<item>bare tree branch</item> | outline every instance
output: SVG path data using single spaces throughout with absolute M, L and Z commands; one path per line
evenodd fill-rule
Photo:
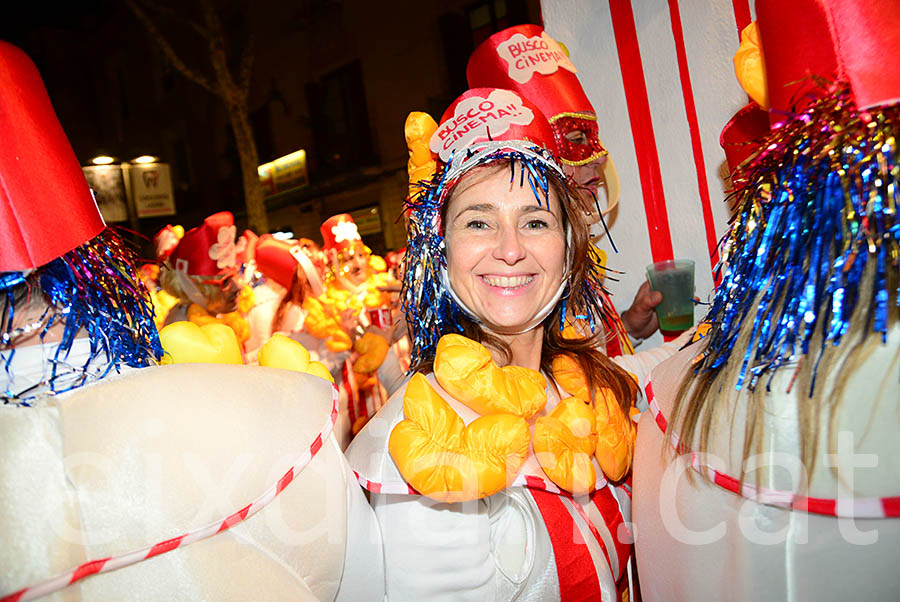
M 150 36 L 159 46 L 167 58 L 177 70 L 189 79 L 217 96 L 221 96 L 221 90 L 207 78 L 189 67 L 179 58 L 170 44 L 161 33 L 152 20 L 134 0 L 127 0 L 128 5 L 146 28 Z
M 251 82 L 253 63 L 254 65 L 254 51 L 255 39 L 252 33 L 248 37 L 246 44 L 241 55 L 239 71 L 239 85 L 241 89 L 245 94 L 249 95 L 249 90 Z
M 198 23 L 190 19 L 186 19 L 183 14 L 179 13 L 172 8 L 158 3 L 153 0 L 136 0 L 148 8 L 155 12 L 168 17 L 176 21 L 187 25 L 205 39 L 209 39 L 210 35 L 209 31 Z

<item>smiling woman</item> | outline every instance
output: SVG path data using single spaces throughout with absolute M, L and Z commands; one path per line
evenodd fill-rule
M 433 128 L 430 147 L 441 159 L 433 178 L 416 184 L 409 203 L 410 236 L 402 297 L 412 344 L 413 376 L 357 436 L 346 454 L 368 490 L 383 531 L 388 599 L 472 600 L 617 598 L 629 584 L 624 576 L 631 552 L 624 525 L 631 518 L 628 490 L 611 484 L 623 480 L 630 466 L 634 434 L 629 412 L 636 394 L 636 381 L 599 351 L 621 325 L 616 320 L 602 285 L 583 210 L 579 210 L 580 193 L 555 157 L 556 145 L 547 120 L 530 102 L 506 90 L 474 89 L 460 97 Z M 465 135 L 459 134 L 458 123 L 466 123 Z
M 451 285 L 465 306 L 472 309 L 488 330 L 498 334 L 514 334 L 529 330 L 538 331 L 527 327 L 544 307 L 556 305 L 564 282 L 566 244 L 564 221 L 558 193 L 552 188 L 548 204 L 538 205 L 532 191 L 509 181 L 509 172 L 516 164 L 492 164 L 473 172 L 457 185 L 445 206 L 448 273 Z

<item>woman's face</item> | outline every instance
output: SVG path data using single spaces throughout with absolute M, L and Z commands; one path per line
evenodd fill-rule
M 236 311 L 238 304 L 238 299 L 241 289 L 241 285 L 237 278 L 231 276 L 222 281 L 221 286 L 222 297 L 217 297 L 210 300 L 207 309 L 211 313 L 215 314 L 228 313 Z
M 349 283 L 352 287 L 357 287 L 363 284 L 368 278 L 368 264 L 369 254 L 361 243 L 355 245 L 343 252 L 339 259 L 339 275 Z
M 535 317 L 540 310 L 553 299 L 564 277 L 566 247 L 560 202 L 552 186 L 549 209 L 546 202 L 539 204 L 530 186 L 520 186 L 518 172 L 511 184 L 507 168 L 480 168 L 463 179 L 457 186 L 450 198 L 445 220 L 445 233 L 449 278 L 453 289 L 464 304 L 491 330 L 498 334 L 518 331 Z

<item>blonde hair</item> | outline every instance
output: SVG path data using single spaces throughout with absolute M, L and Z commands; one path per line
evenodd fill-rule
M 835 420 L 849 377 L 881 343 L 880 334 L 872 331 L 869 312 L 872 304 L 876 266 L 874 261 L 868 261 L 859 284 L 859 299 L 839 346 L 826 342 L 823 348 L 824 328 L 818 328 L 809 345 L 810 353 L 800 357 L 791 385 L 796 390 L 799 403 L 797 409 L 801 461 L 808 475 L 812 474 L 819 456 L 819 442 L 824 424 L 828 425 L 829 454 L 835 451 Z M 744 404 L 746 411 L 743 439 L 742 461 L 762 451 L 767 434 L 765 425 L 766 405 L 770 392 L 764 384 L 742 393 L 735 388 L 744 359 L 742 351 L 748 347 L 754 325 L 751 313 L 742 324 L 731 355 L 720 369 L 696 374 L 691 370 L 686 373 L 678 388 L 666 437 L 669 442 L 676 436 L 685 451 L 707 452 L 714 436 L 736 437 L 737 433 L 713 433 L 713 426 L 717 423 L 724 408 Z M 889 270 L 887 286 L 889 293 L 888 308 L 896 307 L 898 280 L 897 272 Z M 898 323 L 897 312 L 888 310 L 888 333 Z M 895 350 L 894 363 L 900 358 L 900 346 Z M 696 354 L 701 354 L 704 349 L 702 341 Z M 760 301 L 767 291 L 762 291 L 755 302 Z M 784 304 L 789 299 L 781 298 L 778 303 Z M 742 468 L 741 481 L 745 476 Z
M 164 265 L 160 272 L 159 282 L 162 287 L 168 293 L 186 303 L 193 303 L 195 302 L 184 289 L 175 270 L 168 266 Z M 195 284 L 206 302 L 203 309 L 207 309 L 212 305 L 224 302 L 225 298 L 221 287 L 216 284 L 203 283 L 208 277 L 186 275 L 186 277 L 191 279 Z

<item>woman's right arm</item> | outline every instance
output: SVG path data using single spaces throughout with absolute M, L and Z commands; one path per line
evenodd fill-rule
M 387 600 L 474 601 L 492 600 L 493 594 L 495 565 L 491 551 L 491 528 L 486 506 L 483 501 L 448 504 L 440 503 L 419 495 L 393 495 L 371 494 L 371 500 L 382 533 L 385 567 Z

